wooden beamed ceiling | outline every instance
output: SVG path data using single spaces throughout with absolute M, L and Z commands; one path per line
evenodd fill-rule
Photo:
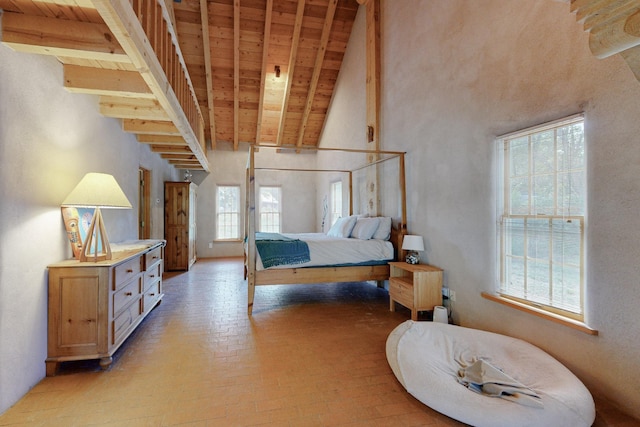
M 136 134 L 139 142 L 151 145 L 152 150 L 179 167 L 208 170 L 206 148 L 232 147 L 235 151 L 243 144 L 267 144 L 289 147 L 316 147 L 358 8 L 357 0 L 145 0 L 0 0 L 2 41 L 14 50 L 56 56 L 63 65 L 64 87 L 71 92 L 95 95 L 99 98 L 99 109 L 104 116 L 122 119 L 123 130 Z
M 56 56 L 63 65 L 64 86 L 68 91 L 98 96 L 101 114 L 120 119 L 124 130 L 136 134 L 139 141 L 179 168 L 209 170 L 206 149 L 230 148 L 237 150 L 243 144 L 275 145 L 288 148 L 317 146 L 359 4 L 367 8 L 367 102 L 368 142 L 378 147 L 380 65 L 378 0 L 151 0 L 0 0 L 1 17 L 0 36 L 3 43 L 17 51 Z M 640 81 L 640 2 L 636 0 L 565 0 L 590 36 L 589 44 L 594 55 L 601 58 L 620 53 Z

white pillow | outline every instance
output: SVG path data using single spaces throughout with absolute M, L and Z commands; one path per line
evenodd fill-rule
M 333 237 L 337 237 L 348 238 L 350 235 L 355 225 L 356 221 L 356 216 L 350 216 L 346 217 L 342 217 L 337 220 L 326 235 Z
M 358 218 L 354 227 L 351 233 L 351 237 L 363 240 L 370 240 L 378 228 L 380 222 L 380 218 L 374 217 L 372 218 Z
M 377 229 L 371 239 L 384 240 L 389 240 L 391 233 L 391 223 L 392 225 L 391 217 L 379 217 L 379 225 Z

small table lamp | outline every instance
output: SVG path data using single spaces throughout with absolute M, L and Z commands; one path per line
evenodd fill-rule
M 80 256 L 80 262 L 90 260 L 94 262 L 112 259 L 110 246 L 101 213 L 99 208 L 112 208 L 129 209 L 133 207 L 112 175 L 99 173 L 87 173 L 80 182 L 62 203 L 63 207 L 75 207 L 96 208 L 87 233 L 87 239 L 83 246 Z
M 403 239 L 402 250 L 408 251 L 405 259 L 407 263 L 412 264 L 419 264 L 419 258 L 418 251 L 424 251 L 424 245 L 422 236 L 414 235 L 405 235 Z

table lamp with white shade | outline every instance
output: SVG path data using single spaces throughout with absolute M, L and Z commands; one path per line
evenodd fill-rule
M 419 264 L 419 256 L 418 252 L 424 251 L 424 245 L 422 236 L 414 235 L 405 235 L 403 239 L 402 250 L 408 251 L 406 256 L 405 261 L 410 264 Z
M 80 261 L 99 261 L 112 259 L 111 250 L 100 209 L 105 208 L 128 209 L 133 207 L 113 176 L 108 174 L 98 173 L 87 173 L 74 189 L 62 203 L 62 207 L 75 207 L 96 208 L 92 218 L 80 256 Z

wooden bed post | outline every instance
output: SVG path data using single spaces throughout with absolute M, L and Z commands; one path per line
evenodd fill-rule
M 252 312 L 255 292 L 256 258 L 255 233 L 255 156 L 254 152 L 255 148 L 252 144 L 249 148 L 249 156 L 247 168 L 246 187 L 246 232 L 245 230 L 247 247 L 246 252 L 247 259 L 246 261 L 247 271 L 248 295 L 248 314 L 251 316 Z

